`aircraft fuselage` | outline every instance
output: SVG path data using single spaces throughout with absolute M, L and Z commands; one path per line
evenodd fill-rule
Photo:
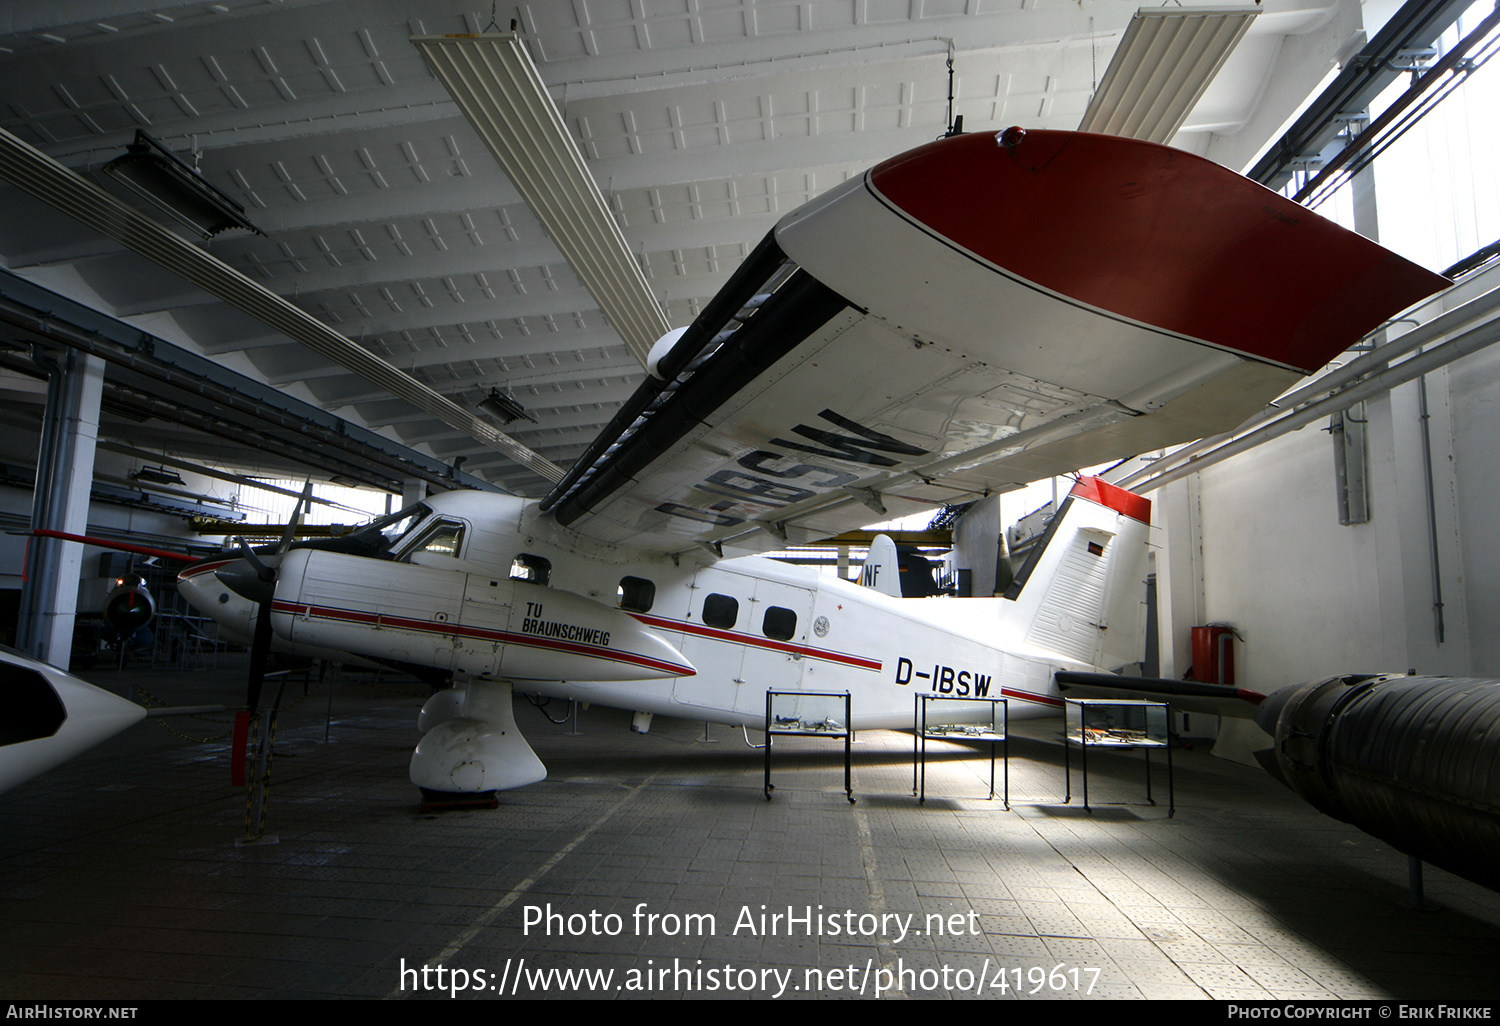
M 1055 713 L 1061 704 L 1052 677 L 1057 670 L 1108 667 L 1104 628 L 1112 615 L 1102 594 L 1038 635 L 1039 590 L 1067 567 L 1065 563 L 1039 574 L 1039 584 L 1027 598 L 905 599 L 760 556 L 715 561 L 708 555 L 649 556 L 592 543 L 560 528 L 525 500 L 473 492 L 434 497 L 382 560 L 296 548 L 285 556 L 276 586 L 273 624 L 280 644 L 451 671 L 455 680 L 505 680 L 533 693 L 734 725 L 762 722 L 766 690 L 851 692 L 855 728 L 910 727 L 918 692 L 953 698 L 1007 698 L 1014 717 Z M 184 571 L 181 588 L 194 605 L 238 627 L 253 622 L 254 610 L 207 571 Z M 1089 503 L 1103 527 L 1080 529 L 1079 539 L 1102 555 L 1121 513 Z M 986 719 L 989 707 L 974 702 L 964 709 L 944 707 L 952 718 Z M 1136 544 L 1114 547 L 1132 563 L 1144 557 L 1144 523 Z M 1115 571 L 1141 578 L 1141 567 Z

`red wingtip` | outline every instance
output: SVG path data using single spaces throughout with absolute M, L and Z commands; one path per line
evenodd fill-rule
M 1080 477 L 1069 495 L 1084 498 L 1104 506 L 1116 512 L 1149 525 L 1151 512 L 1151 501 L 1123 488 L 1108 483 L 1097 477 Z

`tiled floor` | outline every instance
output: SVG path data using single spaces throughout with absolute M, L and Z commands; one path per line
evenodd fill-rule
M 280 843 L 243 847 L 246 797 L 228 784 L 227 739 L 191 743 L 152 723 L 0 798 L 0 995 L 13 998 L 334 997 L 547 995 L 652 996 L 986 996 L 1130 998 L 1434 998 L 1484 1000 L 1500 997 L 1500 897 L 1429 867 L 1426 910 L 1406 907 L 1406 860 L 1372 838 L 1314 812 L 1260 772 L 1192 751 L 1176 752 L 1176 818 L 1139 803 L 1144 797 L 1139 755 L 1091 761 L 1094 815 L 1062 802 L 1061 747 L 1018 737 L 1011 747 L 1011 811 L 984 799 L 987 762 L 961 749 L 933 755 L 924 807 L 911 798 L 910 737 L 870 732 L 854 747 L 856 805 L 842 797 L 842 746 L 812 739 L 778 743 L 774 801 L 761 797 L 761 755 L 728 730 L 659 719 L 645 737 L 628 732 L 628 713 L 583 711 L 579 736 L 520 702 L 520 725 L 552 773 L 547 782 L 503 795 L 499 810 L 423 813 L 405 774 L 422 693 L 415 685 L 337 679 L 281 713 L 267 828 Z M 169 705 L 234 699 L 241 671 L 93 676 L 110 688 L 140 682 Z M 183 735 L 223 734 L 224 724 L 170 721 Z M 773 936 L 759 919 L 780 913 Z

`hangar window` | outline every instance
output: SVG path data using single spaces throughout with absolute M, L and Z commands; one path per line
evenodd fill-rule
M 411 561 L 414 556 L 423 555 L 434 555 L 455 557 L 459 555 L 463 542 L 465 530 L 465 524 L 458 521 L 440 520 L 423 531 L 420 536 L 406 551 L 400 558 L 404 561 Z
M 631 576 L 621 578 L 617 591 L 617 603 L 619 607 L 628 611 L 641 612 L 648 612 L 654 603 L 655 587 L 653 581 Z
M 541 585 L 547 585 L 550 580 L 551 564 L 549 560 L 539 556 L 523 553 L 517 555 L 513 561 L 510 573 L 510 579 L 524 581 Z
M 714 593 L 707 596 L 703 606 L 703 622 L 709 626 L 722 629 L 729 629 L 734 627 L 737 621 L 738 603 L 736 599 L 720 594 Z
M 764 635 L 774 640 L 789 640 L 795 636 L 797 625 L 797 616 L 794 611 L 783 607 L 769 606 L 764 614 L 762 627 Z

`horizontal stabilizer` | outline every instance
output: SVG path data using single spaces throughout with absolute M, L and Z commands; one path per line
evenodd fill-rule
M 1165 678 L 1124 676 L 1110 673 L 1059 671 L 1054 676 L 1065 697 L 1097 697 L 1168 702 L 1175 710 L 1250 719 L 1265 696 L 1257 692 L 1231 686 Z

